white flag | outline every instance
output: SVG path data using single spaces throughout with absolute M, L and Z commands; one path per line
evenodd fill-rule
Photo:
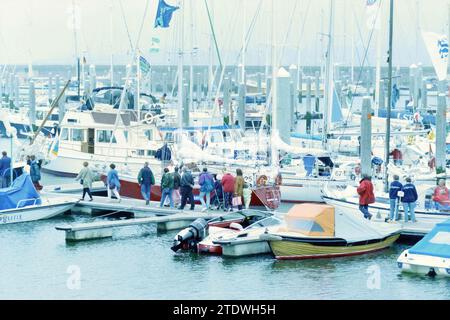
M 431 32 L 422 32 L 423 38 L 437 75 L 439 81 L 447 80 L 447 75 L 449 47 L 448 39 L 446 35 L 442 34 L 438 34 Z

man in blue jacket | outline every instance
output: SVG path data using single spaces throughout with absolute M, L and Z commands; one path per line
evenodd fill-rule
M 412 183 L 412 181 L 410 177 L 406 178 L 406 183 L 403 187 L 402 191 L 404 192 L 404 195 L 402 199 L 404 210 L 404 221 L 408 223 L 408 216 L 410 215 L 411 220 L 413 223 L 416 222 L 414 209 L 415 211 L 416 201 L 418 200 L 418 196 L 417 191 L 415 187 Z
M 9 187 L 10 186 L 11 178 L 11 158 L 7 156 L 7 152 L 3 150 L 2 154 L 2 158 L 0 160 L 0 187 L 5 188 Z
M 390 200 L 390 215 L 389 217 L 390 221 L 398 221 L 399 201 L 398 191 L 402 191 L 403 185 L 399 182 L 399 178 L 398 174 L 393 176 L 394 181 L 390 184 L 389 194 Z

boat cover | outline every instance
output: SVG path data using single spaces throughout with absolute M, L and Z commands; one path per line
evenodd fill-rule
M 333 206 L 321 204 L 301 204 L 293 206 L 284 219 L 286 224 L 279 228 L 278 232 L 288 232 L 293 235 L 317 237 L 334 237 L 344 239 L 348 242 L 356 242 L 381 239 L 393 234 L 399 232 L 400 228 L 396 225 L 384 223 L 372 222 L 361 216 L 341 210 L 336 210 Z
M 9 209 L 20 208 L 31 205 L 36 204 L 41 204 L 40 195 L 36 190 L 29 175 L 25 173 L 20 176 L 13 182 L 12 186 L 8 188 L 0 189 L 0 210 L 5 210 Z M 35 199 L 39 199 L 36 202 Z
M 450 219 L 442 223 L 437 224 L 434 229 L 430 232 L 419 242 L 410 249 L 408 253 L 415 254 L 425 255 L 446 258 L 450 258 Z

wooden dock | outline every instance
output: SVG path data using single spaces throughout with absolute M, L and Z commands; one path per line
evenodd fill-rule
M 102 220 L 90 223 L 86 223 L 70 225 L 57 226 L 55 229 L 66 232 L 66 240 L 71 241 L 76 241 L 112 237 L 114 229 L 130 226 L 150 224 L 157 224 L 157 231 L 179 230 L 188 226 L 196 219 L 201 218 L 208 220 L 221 216 L 225 212 L 212 210 L 205 212 L 201 211 L 202 207 L 197 205 L 195 210 L 180 210 L 175 208 L 165 207 L 160 208 L 160 202 L 152 202 L 148 205 L 145 205 L 145 201 L 141 200 L 122 198 L 120 202 L 116 199 L 112 199 L 105 197 L 98 197 L 94 196 L 94 201 L 79 201 L 71 212 L 87 214 L 101 213 L 105 216 L 116 213 L 128 213 L 135 218 L 124 220 Z

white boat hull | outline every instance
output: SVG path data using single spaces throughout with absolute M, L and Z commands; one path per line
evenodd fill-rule
M 438 276 L 450 277 L 450 259 L 439 257 L 430 256 L 424 255 L 410 254 L 408 250 L 405 250 L 400 256 L 397 261 L 398 265 L 402 272 L 418 274 L 423 275 L 427 275 L 432 274 Z
M 0 211 L 0 225 L 4 224 L 8 224 L 26 222 L 48 219 L 56 216 L 68 211 L 75 205 L 76 201 L 63 199 L 54 200 L 48 201 L 43 200 L 43 204 L 41 205 L 28 206 L 23 208 L 15 209 L 4 210 Z
M 253 240 L 235 241 L 229 244 L 221 244 L 222 248 L 222 255 L 230 257 L 239 257 L 253 255 L 261 254 L 270 253 L 271 251 L 270 247 L 267 241 L 257 239 Z

